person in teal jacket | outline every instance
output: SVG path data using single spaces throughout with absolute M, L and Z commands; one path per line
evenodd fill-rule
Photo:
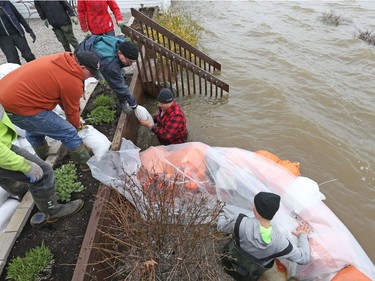
M 125 82 L 125 78 L 121 68 L 131 65 L 138 59 L 138 47 L 136 43 L 127 40 L 122 36 L 92 35 L 86 37 L 75 50 L 75 52 L 82 51 L 89 51 L 97 54 L 100 60 L 100 71 L 110 87 L 116 94 L 123 111 L 127 114 L 131 113 L 137 106 L 137 102 L 131 92 L 128 86 Z
M 80 199 L 69 202 L 65 204 L 59 204 L 57 201 L 57 196 L 55 188 L 55 179 L 52 167 L 46 162 L 42 160 L 37 156 L 30 153 L 26 150 L 11 143 L 18 138 L 14 127 L 4 109 L 0 103 L 0 186 L 9 193 L 16 196 L 22 196 L 29 189 L 37 207 L 45 216 L 47 222 L 51 223 L 61 218 L 78 212 L 83 206 L 84 202 Z M 35 221 L 32 217 L 31 222 Z

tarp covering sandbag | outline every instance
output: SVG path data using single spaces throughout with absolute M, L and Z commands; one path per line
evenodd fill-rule
M 141 170 L 146 170 L 155 174 L 170 174 L 183 173 L 185 181 L 182 186 L 192 194 L 198 194 L 206 193 L 213 196 L 213 201 L 207 201 L 208 205 L 213 203 L 216 199 L 226 203 L 229 214 L 234 217 L 241 212 L 253 217 L 252 208 L 252 199 L 259 191 L 270 191 L 281 195 L 281 205 L 272 222 L 274 227 L 279 228 L 293 244 L 297 243 L 296 238 L 291 233 L 297 227 L 298 223 L 306 223 L 311 227 L 310 240 L 312 261 L 306 265 L 300 265 L 281 259 L 288 269 L 289 276 L 297 276 L 302 280 L 331 280 L 341 270 L 350 265 L 364 274 L 371 280 L 375 280 L 375 267 L 354 237 L 344 225 L 323 202 L 324 196 L 319 190 L 317 183 L 308 178 L 295 175 L 277 163 L 261 155 L 237 148 L 211 147 L 202 143 L 195 142 L 173 145 L 152 147 L 142 152 L 130 141 L 124 140 L 119 151 L 109 151 L 103 155 L 100 161 L 94 158 L 90 159 L 88 163 L 91 169 L 93 176 L 105 184 L 116 188 L 126 196 L 126 188 L 142 188 L 143 180 Z

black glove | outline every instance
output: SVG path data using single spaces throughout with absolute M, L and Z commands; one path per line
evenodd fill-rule
M 35 34 L 31 29 L 30 33 L 29 33 L 33 41 L 33 44 L 36 40 L 36 35 Z

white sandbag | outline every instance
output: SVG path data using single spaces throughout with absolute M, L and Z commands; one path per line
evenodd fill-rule
M 0 233 L 2 233 L 6 227 L 11 218 L 13 214 L 17 208 L 20 202 L 19 201 L 15 199 L 10 198 L 6 200 L 5 203 L 0 206 Z
M 138 105 L 135 110 L 135 114 L 139 121 L 145 121 L 150 120 L 152 125 L 154 125 L 154 123 L 153 119 L 151 115 L 147 110 L 145 107 Z
M 65 119 L 66 119 L 66 115 L 64 111 L 61 107 L 62 106 L 58 105 L 52 110 L 61 117 Z
M 35 154 L 35 151 L 32 146 L 28 141 L 26 138 L 19 137 L 14 141 L 12 142 L 13 144 L 26 150 L 30 153 L 33 154 Z
M 6 63 L 1 65 L 0 66 L 0 79 L 2 78 L 9 73 L 14 70 L 20 67 L 20 65 L 12 63 Z
M 85 125 L 83 129 L 78 131 L 78 135 L 82 138 L 85 145 L 92 150 L 95 156 L 99 158 L 107 151 L 109 150 L 111 143 L 106 136 L 90 125 Z
M 6 200 L 7 200 L 10 195 L 11 194 L 6 191 L 1 187 L 0 188 L 0 205 L 1 207 Z
M 17 126 L 13 124 L 15 129 L 18 136 L 24 138 L 26 137 L 26 130 L 22 129 Z

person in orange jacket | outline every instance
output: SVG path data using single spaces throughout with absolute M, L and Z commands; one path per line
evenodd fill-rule
M 12 71 L 0 80 L 0 102 L 8 114 L 14 125 L 26 130 L 26 137 L 40 158 L 45 159 L 48 155 L 48 145 L 46 141 L 46 136 L 60 141 L 68 149 L 73 160 L 78 164 L 85 165 L 90 156 L 77 132 L 82 126 L 80 118 L 80 99 L 83 94 L 83 81 L 88 78 L 94 76 L 99 78 L 99 58 L 92 52 L 83 51 L 76 54 L 65 52 L 39 58 Z M 59 104 L 66 114 L 66 121 L 52 110 Z
M 112 11 L 115 17 L 118 26 L 121 28 L 125 25 L 123 19 L 120 9 L 117 4 L 114 0 L 109 0 L 105 1 L 97 0 L 90 1 L 82 0 L 78 0 L 77 9 L 78 17 L 82 31 L 88 35 L 90 33 L 96 35 L 108 35 L 115 36 L 114 25 L 111 17 L 108 11 L 108 7 Z

